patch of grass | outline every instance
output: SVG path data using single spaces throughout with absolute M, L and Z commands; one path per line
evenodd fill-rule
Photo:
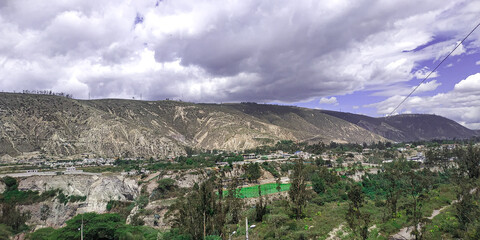
M 296 220 L 291 218 L 287 215 L 286 206 L 287 202 L 284 200 L 273 202 L 268 208 L 268 213 L 262 223 L 256 223 L 257 227 L 251 230 L 249 234 L 252 239 L 303 239 L 325 239 L 330 231 L 337 227 L 345 221 L 344 218 L 347 207 L 347 202 L 339 203 L 333 202 L 320 206 L 314 204 L 308 203 L 305 209 L 305 218 Z M 241 237 L 234 239 L 242 239 Z
M 427 224 L 426 227 L 425 239 L 453 239 L 458 238 L 451 235 L 451 233 L 457 232 L 459 228 L 459 224 L 455 216 L 455 212 L 454 208 L 450 206 L 443 211 L 438 215 L 433 218 L 431 223 Z

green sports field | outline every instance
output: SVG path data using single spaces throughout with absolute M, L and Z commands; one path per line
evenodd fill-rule
M 242 188 L 240 192 L 240 198 L 252 198 L 259 197 L 258 192 L 258 185 L 254 185 L 256 186 L 244 187 Z M 270 183 L 266 184 L 260 185 L 261 187 L 262 195 L 273 194 L 271 193 L 276 193 L 278 192 L 276 188 L 278 184 L 274 183 Z M 289 190 L 291 183 L 286 183 L 288 184 L 283 184 L 279 185 L 281 186 L 280 192 L 287 191 Z M 224 194 L 228 193 L 225 190 Z

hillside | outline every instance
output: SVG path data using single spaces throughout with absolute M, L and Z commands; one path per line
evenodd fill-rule
M 161 157 L 176 156 L 185 153 L 185 148 L 241 150 L 286 139 L 298 141 L 327 141 L 347 142 L 380 141 L 385 139 L 358 126 L 315 110 L 294 107 L 252 104 L 198 104 L 170 101 L 141 101 L 114 99 L 92 100 L 77 100 L 54 96 L 22 94 L 0 93 L 0 155 L 16 156 L 33 152 L 59 156 L 72 156 L 84 153 L 107 157 L 121 156 L 126 157 Z
M 344 120 L 362 127 L 370 131 L 396 142 L 425 140 L 442 139 L 466 139 L 474 136 L 478 136 L 478 131 L 468 129 L 454 121 L 438 115 L 422 114 L 407 114 L 397 115 L 389 117 L 375 118 L 363 115 L 348 113 L 329 111 L 321 111 L 324 113 Z
M 199 104 L 171 101 L 142 101 L 115 99 L 89 100 L 77 100 L 54 96 L 22 94 L 0 93 L 0 156 L 17 156 L 31 153 L 61 156 L 76 156 L 80 154 L 87 154 L 106 157 L 166 157 L 184 154 L 186 148 L 237 150 L 247 149 L 266 144 L 272 144 L 279 140 L 287 140 L 314 142 L 353 142 L 357 143 L 388 140 L 401 141 L 440 138 L 463 138 L 475 135 L 473 131 L 465 128 L 451 120 L 439 116 L 429 115 L 402 115 L 386 119 L 346 113 L 316 110 L 296 107 L 249 103 L 235 104 Z

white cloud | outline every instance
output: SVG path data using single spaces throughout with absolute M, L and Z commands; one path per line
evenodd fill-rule
M 476 63 L 476 65 L 480 65 L 480 61 L 476 61 L 475 65 Z
M 415 96 L 408 98 L 399 108 L 396 113 L 418 112 L 423 113 L 429 113 L 441 115 L 454 120 L 470 128 L 477 129 L 480 123 L 480 72 L 469 76 L 455 85 L 452 91 L 444 93 L 439 93 L 433 96 L 427 96 L 423 97 Z M 395 95 L 381 102 L 363 106 L 366 107 L 373 107 L 377 108 L 377 113 L 383 115 L 390 114 L 394 109 L 405 97 L 404 95 Z
M 405 89 L 411 89 L 404 84 L 413 78 L 424 76 L 426 71 L 411 72 L 415 69 L 423 69 L 419 62 L 444 56 L 469 29 L 480 7 L 472 1 L 427 0 L 419 2 L 394 0 L 386 2 L 347 0 L 329 2 L 301 1 L 290 2 L 230 1 L 226 4 L 206 0 L 192 1 L 188 0 L 160 1 L 157 6 L 151 0 L 123 1 L 104 0 L 101 5 L 91 0 L 53 1 L 18 0 L 0 2 L 0 90 L 49 89 L 73 93 L 75 97 L 86 98 L 89 92 L 95 97 L 130 97 L 141 95 L 148 99 L 179 98 L 190 101 L 266 101 L 297 102 L 324 96 L 340 95 L 365 90 L 387 91 L 390 86 L 401 86 Z M 462 46 L 454 54 L 466 54 L 470 48 L 479 45 L 480 33 L 474 33 L 468 45 Z M 449 39 L 415 51 L 409 51 L 427 43 L 443 33 L 449 33 Z M 432 81 L 425 85 L 425 91 L 438 87 L 439 83 Z M 135 24 L 136 16 L 143 16 L 143 22 Z
M 374 96 L 386 96 L 403 95 L 407 95 L 411 93 L 416 87 L 417 86 L 412 86 L 408 87 L 403 85 L 398 84 L 396 85 L 389 86 L 384 89 L 383 89 L 372 94 Z M 421 93 L 435 91 L 441 84 L 442 83 L 435 81 L 437 80 L 434 80 L 426 82 L 423 83 L 415 90 L 414 95 L 417 95 Z
M 439 76 L 437 72 L 432 72 L 431 74 L 431 70 L 427 67 L 425 67 L 421 69 L 416 71 L 414 74 L 415 78 L 422 80 L 429 76 L 429 78 L 435 78 Z
M 329 97 L 331 98 L 322 97 L 319 102 L 319 104 L 332 104 L 336 106 L 337 105 L 339 105 L 338 101 L 337 101 L 336 97 Z

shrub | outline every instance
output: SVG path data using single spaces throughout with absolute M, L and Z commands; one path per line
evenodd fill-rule
M 0 224 L 0 239 L 10 239 L 10 236 L 13 235 L 13 231 L 11 227 L 4 224 Z
M 186 234 L 184 234 L 180 233 L 179 229 L 175 228 L 167 232 L 163 233 L 160 239 L 165 240 L 190 240 L 192 239 L 190 235 Z
M 6 186 L 5 192 L 17 190 L 18 184 L 16 179 L 12 177 L 8 176 L 7 176 L 2 179 Z
M 58 195 L 57 196 L 57 200 L 58 198 L 59 202 L 64 204 L 64 205 L 68 202 L 68 198 L 67 197 L 63 192 L 64 191 L 59 191 Z
M 136 213 L 136 214 L 132 216 L 131 222 L 130 224 L 134 226 L 142 226 L 146 223 L 145 222 L 141 217 L 139 213 Z
M 69 202 L 81 202 L 85 201 L 87 197 L 85 196 L 76 195 L 73 195 L 69 196 Z
M 164 178 L 157 181 L 158 184 L 157 189 L 162 192 L 170 191 L 171 190 L 175 188 L 175 183 L 177 182 L 173 179 L 169 178 Z
M 48 228 L 43 228 L 39 229 L 36 231 L 27 235 L 27 239 L 34 240 L 48 240 L 50 235 L 56 230 L 48 226 Z

